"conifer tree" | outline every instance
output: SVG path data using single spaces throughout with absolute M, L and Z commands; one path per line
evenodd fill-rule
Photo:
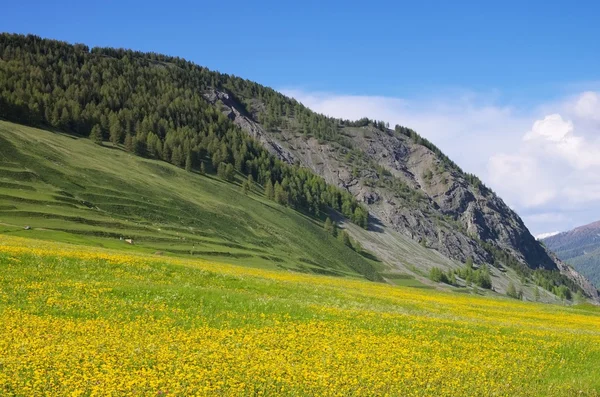
M 466 263 L 466 267 L 469 269 L 473 269 L 474 267 L 473 259 L 472 257 L 468 257 Z
M 250 190 L 250 186 L 249 185 L 248 180 L 244 180 L 242 184 L 242 190 L 245 195 L 247 195 L 248 194 Z
M 227 163 L 225 167 L 225 179 L 228 181 L 233 181 L 235 177 L 235 170 L 233 165 L 229 163 Z
M 274 198 L 276 202 L 282 205 L 287 205 L 288 203 L 288 197 L 287 193 L 279 182 L 276 182 L 274 188 Z
M 266 181 L 265 188 L 265 195 L 268 199 L 273 200 L 274 198 L 274 188 L 272 183 L 270 179 Z
M 333 234 L 333 224 L 330 218 L 328 217 L 327 216 L 324 226 L 324 230 L 329 233 L 332 234 Z
M 185 165 L 185 170 L 189 172 L 192 170 L 192 159 L 191 152 L 188 152 L 186 156 Z
M 129 152 L 133 152 L 133 138 L 131 134 L 127 134 L 127 135 L 124 142 L 125 150 L 127 150 Z
M 225 179 L 225 173 L 226 175 L 225 166 L 226 168 L 225 163 L 222 162 L 217 165 L 217 176 L 223 179 Z
M 102 133 L 100 125 L 96 124 L 92 129 L 90 134 L 89 137 L 95 144 L 102 145 L 103 140 Z
M 117 114 L 112 113 L 110 117 L 110 139 L 112 143 L 116 145 L 120 143 L 121 143 L 122 135 L 122 130 L 119 119 L 116 115 Z
M 338 239 L 345 245 L 351 248 L 352 248 L 352 245 L 350 237 L 348 233 L 344 230 L 342 230 L 338 235 Z
M 248 192 L 252 191 L 254 184 L 254 180 L 252 176 L 252 174 L 248 174 L 247 178 L 244 183 L 246 184 L 246 189 L 247 187 Z
M 175 146 L 173 149 L 171 156 L 171 163 L 179 167 L 182 165 L 184 160 L 179 146 Z

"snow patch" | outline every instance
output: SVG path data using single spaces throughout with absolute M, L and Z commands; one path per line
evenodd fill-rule
M 555 232 L 544 233 L 537 235 L 535 238 L 538 240 L 542 240 L 551 237 L 555 236 L 561 233 L 562 232 L 557 231 Z

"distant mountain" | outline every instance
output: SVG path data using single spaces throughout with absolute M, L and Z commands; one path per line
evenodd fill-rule
M 542 239 L 543 243 L 550 249 L 556 253 L 559 258 L 570 264 L 579 272 L 590 279 L 596 286 L 600 286 L 600 221 L 579 227 L 570 231 L 556 234 Z

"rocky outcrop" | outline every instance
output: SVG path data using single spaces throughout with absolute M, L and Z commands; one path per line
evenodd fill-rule
M 220 105 L 221 110 L 228 118 L 254 138 L 258 140 L 268 151 L 284 161 L 293 164 L 295 160 L 293 154 L 278 143 L 265 132 L 261 125 L 257 123 L 248 116 L 242 113 L 240 105 L 228 93 L 214 90 L 209 90 L 203 94 L 205 99 L 214 105 Z
M 587 295 L 597 302 L 600 302 L 600 296 L 595 286 L 587 279 L 570 266 L 559 260 L 557 262 L 560 272 L 565 275 L 573 281 L 582 288 L 586 295 Z
M 491 263 L 494 259 L 481 243 L 483 241 L 511 255 L 533 269 L 542 268 L 560 271 L 586 288 L 589 295 L 596 297 L 598 292 L 582 276 L 550 255 L 530 233 L 518 215 L 488 188 L 474 185 L 460 169 L 446 162 L 431 150 L 406 136 L 388 129 L 382 130 L 372 127 L 343 127 L 343 134 L 352 140 L 353 151 L 362 153 L 358 165 L 348 149 L 330 142 L 324 142 L 283 129 L 274 134 L 266 131 L 227 93 L 213 90 L 204 94 L 207 101 L 221 106 L 222 111 L 238 125 L 265 145 L 269 151 L 288 163 L 297 162 L 320 175 L 329 183 L 343 187 L 368 206 L 371 216 L 380 227 L 389 228 L 418 242 L 423 246 L 434 249 L 447 257 L 463 263 L 470 257 L 477 263 Z

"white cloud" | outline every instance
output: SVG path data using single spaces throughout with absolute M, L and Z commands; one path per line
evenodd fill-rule
M 531 130 L 524 137 L 524 141 L 538 146 L 544 150 L 547 154 L 552 155 L 555 159 L 559 159 L 567 162 L 579 170 L 585 170 L 591 167 L 600 166 L 600 145 L 582 135 L 576 135 L 574 132 L 574 123 L 570 120 L 564 120 L 560 114 L 551 114 L 540 120 L 535 121 Z M 588 130 L 594 127 L 586 126 Z
M 585 119 L 600 121 L 600 96 L 595 92 L 588 91 L 581 94 L 577 99 L 572 106 L 572 110 L 576 116 Z
M 542 120 L 535 121 L 532 130 L 524 136 L 524 140 L 546 139 L 552 142 L 560 142 L 566 139 L 573 132 L 573 123 L 569 121 L 564 121 L 560 114 L 552 114 L 547 116 Z
M 535 158 L 523 156 L 500 153 L 490 157 L 488 165 L 488 177 L 489 183 L 493 186 L 502 186 L 510 183 L 512 191 L 519 192 L 526 191 L 530 194 L 522 195 L 512 195 L 511 202 L 518 208 L 527 208 L 536 207 L 544 204 L 556 197 L 557 193 L 552 183 L 543 177 L 543 172 Z
M 435 143 L 464 169 L 478 175 L 515 209 L 520 213 L 533 232 L 538 233 L 554 230 L 564 230 L 600 219 L 600 95 L 593 91 L 584 91 L 557 101 L 541 103 L 525 108 L 498 104 L 496 93 L 488 94 L 461 92 L 436 98 L 409 99 L 378 96 L 360 96 L 311 93 L 300 90 L 281 90 L 287 95 L 294 97 L 314 110 L 331 116 L 347 119 L 369 118 L 387 121 L 392 125 L 399 124 L 412 128 Z

